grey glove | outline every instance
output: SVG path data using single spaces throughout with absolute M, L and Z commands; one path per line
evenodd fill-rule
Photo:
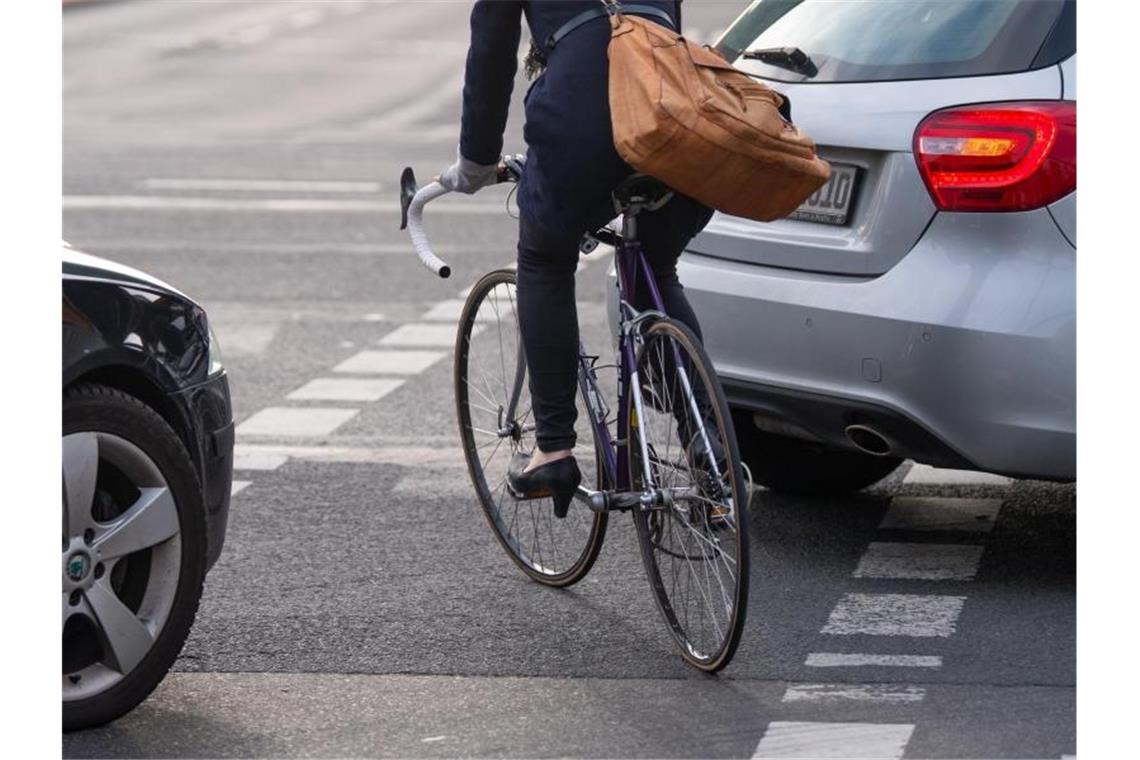
M 467 159 L 461 155 L 457 148 L 457 162 L 444 171 L 440 176 L 439 181 L 441 185 L 449 190 L 469 194 L 473 194 L 483 187 L 497 183 L 497 165 L 481 165 Z

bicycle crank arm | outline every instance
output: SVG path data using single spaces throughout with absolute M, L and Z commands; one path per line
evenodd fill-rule
M 672 496 L 668 491 L 660 490 L 637 492 L 594 491 L 580 485 L 577 490 L 575 498 L 589 507 L 593 512 L 627 511 L 636 508 L 645 510 L 660 509 L 669 506 L 672 500 Z

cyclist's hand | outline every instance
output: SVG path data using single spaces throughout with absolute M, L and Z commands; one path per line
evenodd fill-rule
M 490 165 L 480 165 L 465 158 L 457 151 L 457 161 L 440 175 L 438 180 L 441 185 L 449 190 L 468 194 L 472 194 L 486 186 L 494 184 L 498 181 L 498 163 Z

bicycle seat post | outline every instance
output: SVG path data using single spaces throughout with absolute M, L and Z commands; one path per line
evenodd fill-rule
M 643 174 L 634 174 L 622 181 L 613 192 L 614 210 L 623 217 L 623 239 L 627 241 L 636 241 L 637 230 L 636 217 L 643 211 L 656 211 L 665 205 L 674 195 L 673 191 L 659 181 Z

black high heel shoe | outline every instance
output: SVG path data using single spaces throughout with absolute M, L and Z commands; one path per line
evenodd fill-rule
M 518 499 L 552 498 L 554 502 L 554 513 L 556 518 L 564 518 L 568 512 L 569 506 L 581 481 L 581 472 L 573 456 L 562 458 L 535 468 L 528 472 L 524 470 L 531 460 L 528 454 L 518 452 L 511 459 L 508 470 L 507 484 L 512 496 Z

